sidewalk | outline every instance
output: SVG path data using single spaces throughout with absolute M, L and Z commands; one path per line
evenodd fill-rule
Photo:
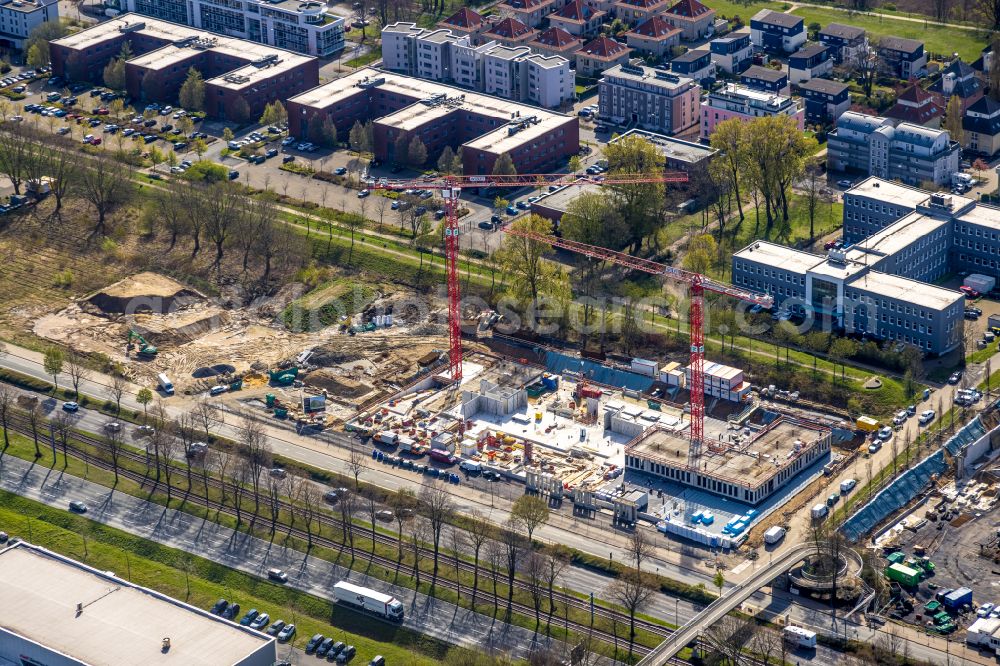
M 533 649 L 559 643 L 532 632 L 377 579 L 346 570 L 327 561 L 253 537 L 179 511 L 169 509 L 52 469 L 6 455 L 0 462 L 0 488 L 63 510 L 70 500 L 83 500 L 89 507 L 86 518 L 263 578 L 268 567 L 283 568 L 289 575 L 288 586 L 333 602 L 332 585 L 342 579 L 391 593 L 406 606 L 405 627 L 452 644 L 481 650 L 509 652 L 517 658 L 526 658 Z

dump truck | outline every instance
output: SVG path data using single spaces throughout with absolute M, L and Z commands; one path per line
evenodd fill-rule
M 338 604 L 343 604 L 364 612 L 371 613 L 388 620 L 400 622 L 404 619 L 404 607 L 402 603 L 391 595 L 343 581 L 339 581 L 334 586 L 334 595 Z
M 921 579 L 920 573 L 916 570 L 899 563 L 889 564 L 885 571 L 885 575 L 892 581 L 898 582 L 903 585 L 913 587 L 918 585 Z

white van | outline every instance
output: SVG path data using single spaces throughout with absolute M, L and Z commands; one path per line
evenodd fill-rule
M 165 373 L 160 373 L 157 377 L 159 387 L 167 396 L 174 395 L 174 386 Z
M 462 460 L 459 465 L 460 469 L 470 473 L 477 473 L 481 471 L 481 465 L 478 461 L 466 460 Z

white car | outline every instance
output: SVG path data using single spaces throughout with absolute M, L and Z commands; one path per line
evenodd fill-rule
M 856 486 L 857 482 L 854 478 L 850 479 L 847 479 L 841 482 L 840 489 L 842 494 L 850 492 Z
M 892 422 L 896 425 L 901 425 L 905 423 L 908 418 L 908 414 L 905 410 L 898 412 L 894 417 Z
M 878 438 L 884 441 L 888 440 L 893 436 L 893 431 L 891 427 L 885 426 L 878 431 Z
M 867 451 L 871 454 L 877 453 L 882 447 L 882 441 L 876 440 L 870 444 Z
M 228 386 L 224 385 L 216 385 L 211 388 L 209 392 L 210 396 L 215 396 L 225 392 L 228 390 Z
M 982 605 L 977 611 L 977 617 L 984 618 L 988 617 L 995 607 L 994 604 L 987 602 Z
M 122 427 L 121 423 L 117 422 L 109 422 L 104 425 L 105 430 L 112 432 L 117 432 L 121 431 Z
M 919 420 L 919 425 L 925 425 L 929 423 L 934 419 L 936 415 L 934 410 L 926 410 L 920 413 Z

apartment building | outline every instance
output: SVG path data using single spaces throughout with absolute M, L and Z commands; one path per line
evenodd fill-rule
M 642 128 L 663 134 L 675 134 L 698 123 L 698 102 L 701 88 L 694 80 L 660 69 L 627 65 L 619 65 L 605 71 L 599 82 L 599 116 L 621 124 L 633 124 Z
M 756 65 L 750 67 L 741 74 L 740 81 L 743 86 L 757 90 L 786 96 L 790 95 L 790 88 L 788 74 L 784 71 Z
M 576 69 L 581 76 L 593 77 L 608 69 L 617 65 L 628 64 L 630 51 L 627 46 L 605 36 L 599 36 L 584 45 L 577 53 Z
M 716 11 L 706 6 L 698 0 L 680 0 L 664 12 L 663 17 L 682 31 L 682 38 L 686 41 L 694 41 L 707 37 L 712 34 Z
M 0 48 L 8 50 L 24 50 L 27 39 L 33 30 L 45 22 L 59 20 L 59 6 L 57 0 L 8 0 L 0 2 Z
M 800 129 L 804 129 L 804 110 L 799 102 L 789 97 L 757 90 L 740 85 L 728 84 L 721 89 L 711 92 L 701 104 L 701 139 L 708 140 L 718 123 L 734 118 L 748 120 L 757 117 L 783 115 L 791 117 Z
M 917 40 L 894 37 L 881 37 L 876 46 L 876 51 L 880 58 L 880 65 L 884 73 L 903 80 L 920 77 L 926 70 L 927 59 L 923 43 Z
M 725 37 L 715 39 L 710 42 L 710 48 L 712 60 L 720 70 L 730 74 L 739 74 L 751 65 L 753 49 L 750 32 L 746 31 L 736 31 Z
M 750 26 L 751 40 L 754 46 L 768 52 L 781 53 L 792 53 L 805 43 L 807 37 L 803 19 L 791 14 L 766 9 L 758 11 L 751 19 Z
M 396 159 L 395 146 L 419 136 L 428 149 L 429 163 L 446 144 L 456 150 L 461 147 L 465 175 L 489 174 L 500 155 L 509 154 L 518 173 L 544 173 L 562 167 L 570 156 L 577 154 L 580 146 L 578 118 L 475 92 L 366 67 L 287 100 L 290 134 L 304 137 L 312 124 L 332 119 L 341 133 L 346 132 L 357 122 L 374 121 L 375 158 L 390 162 Z
M 896 103 L 883 114 L 895 124 L 905 122 L 936 129 L 940 126 L 945 110 L 932 93 L 926 91 L 917 83 L 913 83 L 898 95 Z
M 678 46 L 683 32 L 659 16 L 655 16 L 635 27 L 625 34 L 627 46 L 641 54 L 650 55 L 659 58 L 669 59 L 672 53 L 673 47 Z
M 851 103 L 848 84 L 846 84 L 826 79 L 811 79 L 800 84 L 799 91 L 804 100 L 806 120 L 812 123 L 827 124 L 835 121 L 850 108 Z
M 613 5 L 613 13 L 615 17 L 631 25 L 637 25 L 644 22 L 657 15 L 662 15 L 670 6 L 670 0 L 616 0 Z
M 690 50 L 673 59 L 670 63 L 671 71 L 677 75 L 693 79 L 700 84 L 707 88 L 715 79 L 716 73 L 716 67 L 711 58 L 711 53 L 706 50 Z
M 533 51 L 542 55 L 551 56 L 561 56 L 571 62 L 575 62 L 575 54 L 583 45 L 583 40 L 558 27 L 551 27 L 539 33 L 536 39 L 528 44 Z
M 939 185 L 950 184 L 952 174 L 959 170 L 960 144 L 951 140 L 949 132 L 906 123 L 894 127 L 889 119 L 847 111 L 837 120 L 837 128 L 828 135 L 828 166 L 831 170 L 863 173 L 887 179 L 899 179 L 908 184 L 917 185 L 929 182 Z
M 125 11 L 264 44 L 305 54 L 326 57 L 342 51 L 345 44 L 345 19 L 328 11 L 325 4 L 314 0 L 120 0 Z
M 862 50 L 867 47 L 868 42 L 865 30 L 854 26 L 835 23 L 829 23 L 818 32 L 818 41 L 830 48 L 831 56 L 836 64 L 854 62 L 854 61 Z
M 119 54 L 124 45 L 128 44 L 134 56 L 126 62 L 126 89 L 132 99 L 144 102 L 175 102 L 180 88 L 190 68 L 196 68 L 205 79 L 205 105 L 208 115 L 223 119 L 230 117 L 238 99 L 245 102 L 252 118 L 259 117 L 267 103 L 285 100 L 318 84 L 318 62 L 316 58 L 248 41 L 211 34 L 185 26 L 135 15 L 125 15 L 54 41 L 50 45 L 53 73 L 74 80 L 99 81 L 108 62 Z
M 963 146 L 973 153 L 986 156 L 991 158 L 1000 151 L 1000 103 L 990 97 L 982 97 L 967 110 L 963 118 Z
M 582 39 L 588 39 L 597 35 L 608 14 L 583 0 L 572 0 L 559 10 L 548 17 L 550 26 L 562 29 L 571 34 Z
M 790 83 L 797 84 L 816 78 L 828 77 L 833 71 L 833 60 L 828 47 L 820 43 L 812 43 L 804 46 L 788 58 L 788 68 Z
M 425 30 L 412 23 L 396 23 L 383 28 L 383 67 L 389 71 L 432 81 L 453 84 L 520 102 L 534 103 L 551 109 L 575 98 L 575 86 L 569 58 L 549 53 L 535 53 L 526 45 L 510 46 L 490 40 L 475 47 L 467 35 L 455 35 L 445 29 Z

